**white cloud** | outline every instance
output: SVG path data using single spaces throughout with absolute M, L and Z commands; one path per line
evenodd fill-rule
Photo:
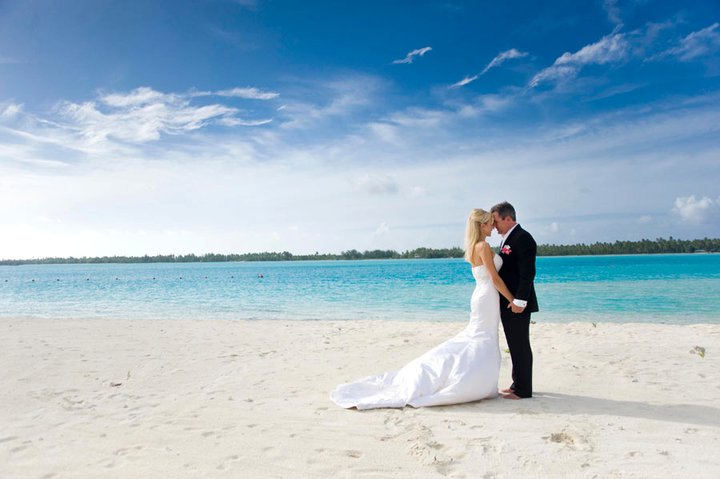
M 541 71 L 532 78 L 529 84 L 529 88 L 534 88 L 544 82 L 562 82 L 574 78 L 579 70 L 579 67 L 568 65 L 558 65 L 556 64 Z
M 232 117 L 224 117 L 217 120 L 217 124 L 227 126 L 259 126 L 266 125 L 272 122 L 272 119 L 252 120 L 244 120 Z
M 112 107 L 127 107 L 138 106 L 153 103 L 176 103 L 181 100 L 176 95 L 167 95 L 148 87 L 140 87 L 128 93 L 113 93 L 100 96 L 100 101 Z
M 606 36 L 597 42 L 586 46 L 574 53 L 567 52 L 556 59 L 553 65 L 541 71 L 534 76 L 529 83 L 529 87 L 533 88 L 544 82 L 559 82 L 574 78 L 584 65 L 614 63 L 624 59 L 629 55 L 630 45 L 624 35 L 619 33 Z
M 699 200 L 693 195 L 686 197 L 678 197 L 675 201 L 675 206 L 672 211 L 676 214 L 680 216 L 683 221 L 694 224 L 701 224 L 706 222 L 717 215 L 720 208 L 720 198 L 714 200 L 708 197 L 704 196 Z
M 588 64 L 603 64 L 617 61 L 626 57 L 629 44 L 625 39 L 623 34 L 614 34 L 604 37 L 599 41 L 593 44 L 587 45 L 575 53 L 566 52 L 556 60 L 555 64 L 572 64 L 581 66 Z
M 218 96 L 230 97 L 234 97 L 246 99 L 265 100 L 270 100 L 279 97 L 279 93 L 273 92 L 265 92 L 253 87 L 247 87 L 243 88 L 235 88 L 227 90 L 223 90 L 213 93 Z
M 523 58 L 529 54 L 525 52 L 522 52 L 514 48 L 503 52 L 499 54 L 485 67 L 481 73 L 481 75 L 485 73 L 492 68 L 499 66 L 506 61 L 510 59 Z
M 413 63 L 414 57 L 418 56 L 422 56 L 433 49 L 430 46 L 414 50 L 408 53 L 405 58 L 396 60 L 393 61 L 393 64 L 408 64 Z
M 476 73 L 476 75 L 470 77 L 466 77 L 456 83 L 452 85 L 451 84 L 451 88 L 455 88 L 464 86 L 478 79 L 480 75 Z
M 24 125 L 20 129 L 12 130 L 13 135 L 32 141 L 36 146 L 41 143 L 98 155 L 108 155 L 132 144 L 137 145 L 160 140 L 163 135 L 178 137 L 214 125 L 232 127 L 265 125 L 271 122 L 272 118 L 240 118 L 238 109 L 218 103 L 204 104 L 195 104 L 194 99 L 204 94 L 163 93 L 148 87 L 140 87 L 127 92 L 99 93 L 96 99 L 77 103 L 68 101 L 60 102 L 53 111 L 43 117 L 24 113 L 22 105 L 12 103 L 0 108 L 0 118 L 7 121 L 16 120 Z
M 652 223 L 653 219 L 654 218 L 650 215 L 643 215 L 638 218 L 638 223 L 643 224 L 648 224 Z
M 526 57 L 528 53 L 520 51 L 514 48 L 499 54 L 479 73 L 473 76 L 464 78 L 450 87 L 453 88 L 464 86 L 474 81 L 491 69 L 501 65 L 501 64 L 510 59 Z
M 689 61 L 701 57 L 713 55 L 720 49 L 720 23 L 715 23 L 708 27 L 691 33 L 679 41 L 681 45 L 668 49 L 655 57 L 660 58 L 670 56 L 676 57 L 682 61 Z
M 9 103 L 5 105 L 0 105 L 0 118 L 6 119 L 10 119 L 15 117 L 22 112 L 23 106 L 22 104 L 13 103 Z
M 77 131 L 81 137 L 91 142 L 110 140 L 117 140 L 135 143 L 142 143 L 158 140 L 163 133 L 173 135 L 184 133 L 201 128 L 216 120 L 233 116 L 237 113 L 236 109 L 217 104 L 212 105 L 192 106 L 185 101 L 156 101 L 129 97 L 126 104 L 122 98 L 112 98 L 113 105 L 122 105 L 122 107 L 103 112 L 95 102 L 76 103 L 66 102 L 60 105 L 58 111 L 63 118 L 68 121 L 67 126 Z

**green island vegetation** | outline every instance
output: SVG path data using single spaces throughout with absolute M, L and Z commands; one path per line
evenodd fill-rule
M 13 260 L 0 260 L 0 265 L 92 263 L 171 263 L 194 262 L 271 261 L 341 260 L 439 258 L 463 258 L 463 249 L 458 247 L 437 249 L 423 247 L 402 252 L 387 250 L 358 251 L 354 249 L 336 254 L 319 254 L 299 255 L 288 252 L 273 252 L 230 254 L 220 254 L 210 253 L 202 255 L 189 254 L 185 255 L 125 256 L 83 257 L 29 259 Z M 617 241 L 613 243 L 596 242 L 592 244 L 558 245 L 538 245 L 538 256 L 603 255 L 688 253 L 720 253 L 720 238 L 712 239 L 680 240 L 671 238 L 665 239 L 630 241 Z

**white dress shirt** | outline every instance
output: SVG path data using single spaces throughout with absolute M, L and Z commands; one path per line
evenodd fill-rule
M 503 235 L 501 235 L 502 240 L 501 241 L 501 249 L 504 244 L 505 241 L 510 234 L 518 225 L 517 222 L 514 226 Z

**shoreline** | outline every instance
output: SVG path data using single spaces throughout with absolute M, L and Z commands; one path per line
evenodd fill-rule
M 61 258 L 56 261 L 52 258 L 32 259 L 0 259 L 0 266 L 74 265 L 95 265 L 160 264 L 193 264 L 204 263 L 208 264 L 225 263 L 253 264 L 258 263 L 286 263 L 309 262 L 339 262 L 370 261 L 396 261 L 419 260 L 464 260 L 463 256 L 443 256 L 441 257 L 400 257 L 378 258 L 317 258 L 277 259 L 247 260 L 221 260 L 205 261 L 201 260 L 191 261 L 134 261 L 143 257 L 129 257 L 132 261 L 93 261 L 97 258 L 75 258 L 71 257 Z M 536 258 L 568 258 L 645 256 L 718 255 L 720 251 L 703 251 L 689 252 L 655 252 L 639 253 L 635 252 L 621 253 L 563 254 L 538 254 Z
M 232 317 L 232 315 L 217 317 L 181 316 L 172 316 L 168 314 L 159 314 L 155 316 L 121 316 L 117 315 L 99 316 L 72 316 L 16 315 L 0 316 L 0 329 L 5 321 L 11 322 L 19 320 L 26 321 L 106 321 L 115 322 L 119 321 L 138 322 L 191 322 L 206 323 L 210 322 L 249 323 L 336 323 L 340 325 L 350 325 L 355 323 L 388 324 L 442 325 L 462 327 L 468 322 L 467 316 L 454 319 L 438 319 L 429 314 L 416 317 L 402 319 L 394 318 L 364 318 L 360 319 L 344 318 L 329 319 L 328 317 L 262 318 Z M 679 315 L 675 313 L 657 314 L 658 313 L 637 314 L 625 320 L 607 320 L 620 317 L 616 315 L 597 316 L 593 313 L 572 314 L 546 313 L 533 313 L 532 328 L 539 325 L 560 326 L 567 326 L 571 325 L 596 327 L 600 325 L 635 326 L 720 326 L 720 317 L 697 315 L 701 320 L 682 323 L 678 322 Z M 637 316 L 647 317 L 647 320 L 637 320 Z M 435 315 L 444 318 L 440 312 Z M 548 314 L 548 317 L 539 316 L 542 314 Z M 584 320 L 583 314 L 589 315 Z
M 398 367 L 459 331 L 465 322 L 224 320 L 37 319 L 0 319 L 0 377 L 5 386 L 0 393 L 0 477 L 236 477 L 324 477 L 343 476 L 404 477 L 509 477 L 519 475 L 553 477 L 718 477 L 720 462 L 714 453 L 720 444 L 720 324 L 671 325 L 597 323 L 537 323 L 531 329 L 535 360 L 535 398 L 521 401 L 494 399 L 460 405 L 417 409 L 359 411 L 339 409 L 327 397 L 336 384 Z M 499 387 L 505 387 L 510 377 L 508 354 L 503 352 Z

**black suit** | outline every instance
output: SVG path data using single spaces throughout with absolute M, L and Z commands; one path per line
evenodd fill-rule
M 519 397 L 532 397 L 532 372 L 533 358 L 529 338 L 530 314 L 539 310 L 534 286 L 535 264 L 537 247 L 536 243 L 530 234 L 517 225 L 504 241 L 500 254 L 503 262 L 499 275 L 516 299 L 527 301 L 527 305 L 522 313 L 513 313 L 508 307 L 508 300 L 500 295 L 501 318 L 512 361 L 512 375 L 513 383 L 511 388 Z

